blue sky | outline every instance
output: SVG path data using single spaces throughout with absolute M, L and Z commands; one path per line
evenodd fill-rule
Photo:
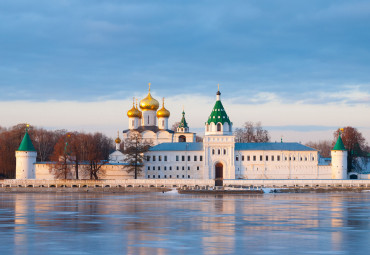
M 357 109 L 361 111 L 357 117 L 362 119 L 370 114 L 370 1 L 317 0 L 251 1 L 104 1 L 84 0 L 45 1 L 10 0 L 0 2 L 0 100 L 3 106 L 12 108 L 16 102 L 21 101 L 31 107 L 32 103 L 54 102 L 66 102 L 59 107 L 69 109 L 71 101 L 89 104 L 96 101 L 96 106 L 107 101 L 122 101 L 121 116 L 129 107 L 126 102 L 133 96 L 144 97 L 148 82 L 153 83 L 153 92 L 157 97 L 186 98 L 181 104 L 196 104 L 189 95 L 195 95 L 209 101 L 211 110 L 215 91 L 219 82 L 231 108 L 244 106 L 251 110 L 276 102 L 285 105 L 306 107 L 315 105 L 318 114 L 329 105 L 340 105 L 341 109 Z M 370 126 L 368 122 L 361 121 L 349 123 L 332 121 L 323 123 L 322 118 L 305 120 L 273 122 L 269 123 L 269 116 L 251 121 L 262 120 L 265 126 L 312 126 L 315 131 L 320 126 L 335 127 L 339 125 L 353 125 L 368 130 Z M 14 109 L 11 122 L 3 116 L 1 125 L 6 126 L 22 121 Z M 194 120 L 194 127 L 202 128 L 202 121 Z M 182 107 L 167 105 L 178 111 Z M 71 126 L 66 118 L 66 127 Z M 40 123 L 49 126 L 53 123 Z M 337 114 L 325 111 L 325 114 Z

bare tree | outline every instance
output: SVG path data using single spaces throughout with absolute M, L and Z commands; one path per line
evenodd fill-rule
M 125 161 L 128 164 L 123 167 L 129 172 L 134 172 L 134 177 L 136 180 L 138 175 L 142 170 L 144 158 L 144 153 L 148 151 L 151 145 L 152 144 L 148 142 L 143 140 L 141 134 L 138 132 L 130 132 L 130 133 L 129 137 L 125 140 L 125 148 L 124 152 L 125 156 Z
M 327 158 L 331 157 L 331 151 L 333 147 L 332 145 L 332 141 L 327 140 L 323 140 L 325 141 L 313 142 L 311 141 L 305 144 L 307 146 L 315 149 L 318 150 L 321 156 Z
M 53 163 L 51 165 L 50 163 L 49 171 L 58 179 L 67 179 L 71 172 L 71 169 L 72 165 L 70 161 L 70 148 L 69 150 L 67 136 L 66 134 L 59 139 L 54 148 L 53 154 L 52 154 L 51 158 Z
M 240 128 L 236 128 L 234 132 L 236 142 L 245 143 L 258 143 L 269 142 L 270 140 L 270 136 L 268 132 L 268 131 L 263 129 L 260 122 L 255 123 L 251 122 L 245 122 L 244 127 Z
M 175 132 L 176 132 L 178 127 L 180 123 L 181 122 L 176 122 L 172 125 L 171 130 Z
M 87 163 L 85 167 L 85 171 L 87 171 L 91 179 L 97 179 L 104 174 L 102 166 L 108 163 L 109 152 L 112 150 L 112 140 L 107 137 L 101 133 L 96 133 L 94 134 L 88 134 L 84 136 L 83 141 L 83 146 L 86 150 L 85 158 Z

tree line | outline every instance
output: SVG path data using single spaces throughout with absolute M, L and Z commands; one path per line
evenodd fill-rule
M 98 174 L 104 161 L 108 160 L 110 152 L 114 150 L 113 140 L 101 133 L 94 133 L 94 134 L 79 132 L 69 132 L 66 130 L 57 130 L 53 131 L 31 126 L 27 129 L 37 153 L 37 161 L 42 162 L 49 161 L 54 164 L 52 172 L 57 177 L 63 178 L 67 177 L 70 173 L 74 172 L 75 176 L 78 180 L 80 171 L 88 172 L 90 179 L 98 179 Z M 15 173 L 16 163 L 15 152 L 18 148 L 24 136 L 26 128 L 26 124 L 19 124 L 9 128 L 4 128 L 0 127 L 0 178 L 15 178 Z M 83 167 L 79 164 L 83 163 Z

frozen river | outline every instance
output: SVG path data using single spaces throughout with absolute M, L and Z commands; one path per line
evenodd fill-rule
M 175 193 L 125 194 L 11 194 L 0 193 L 0 254 L 163 254 L 370 254 L 370 193 L 295 194 L 235 195 L 216 196 L 212 195 L 180 195 Z

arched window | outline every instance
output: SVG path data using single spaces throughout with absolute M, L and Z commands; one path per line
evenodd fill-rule
M 179 142 L 186 142 L 186 137 L 184 135 L 180 135 L 182 136 L 179 136 L 178 140 L 179 138 Z
M 221 131 L 221 123 L 218 123 L 217 126 L 217 131 Z
M 149 126 L 149 115 L 147 118 L 147 123 Z

